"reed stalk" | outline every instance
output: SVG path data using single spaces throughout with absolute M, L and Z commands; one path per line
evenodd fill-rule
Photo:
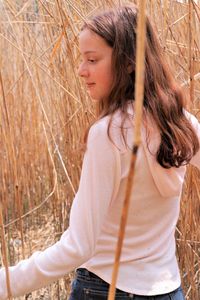
M 194 47 L 193 28 L 193 15 L 194 17 L 193 8 L 193 1 L 191 0 L 189 0 L 188 9 L 189 10 L 188 15 L 188 27 L 189 31 L 188 46 L 188 65 L 190 84 L 189 83 L 190 91 L 190 98 L 191 104 L 194 104 L 194 82 L 195 84 L 194 77 L 194 58 L 195 60 L 194 53 Z
M 144 0 L 139 2 L 137 30 L 136 53 L 136 72 L 135 89 L 135 93 L 134 97 L 135 101 L 134 112 L 135 110 L 134 127 L 134 142 L 132 150 L 132 154 L 130 166 L 127 183 L 125 197 L 122 210 L 119 232 L 117 246 L 115 254 L 115 258 L 112 275 L 112 279 L 111 284 L 109 289 L 108 300 L 114 300 L 115 298 L 117 277 L 119 271 L 120 259 L 123 243 L 128 215 L 130 200 L 131 191 L 134 184 L 134 177 L 135 163 L 137 158 L 137 154 L 141 141 L 141 130 L 142 116 L 143 106 L 144 84 L 144 72 L 145 50 L 145 45 L 146 23 L 145 11 L 146 5 L 146 1 Z

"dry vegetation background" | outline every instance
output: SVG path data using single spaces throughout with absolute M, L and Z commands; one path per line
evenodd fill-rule
M 33 251 L 45 248 L 59 238 L 61 234 L 67 226 L 70 206 L 78 186 L 82 155 L 79 150 L 81 143 L 81 137 L 88 122 L 94 118 L 95 110 L 76 72 L 79 60 L 78 41 L 78 33 L 83 20 L 101 8 L 122 3 L 121 1 L 52 0 L 48 1 L 40 0 L 0 0 L 0 200 L 3 217 L 7 250 L 8 264 L 14 264 L 22 258 L 30 255 Z M 200 118 L 200 1 L 195 1 L 155 0 L 147 1 L 147 9 L 157 28 L 160 40 L 175 76 L 188 92 L 192 101 L 189 110 Z M 180 220 L 177 229 L 178 256 L 182 274 L 183 284 L 187 299 L 196 300 L 200 299 L 200 178 L 197 170 L 189 167 L 182 199 Z M 46 288 L 28 295 L 25 299 L 67 299 L 73 274 L 69 274 L 65 278 Z M 1 246 L 3 246 L 3 235 L 1 235 Z

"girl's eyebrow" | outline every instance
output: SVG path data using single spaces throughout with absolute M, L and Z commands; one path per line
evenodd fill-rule
M 82 54 L 95 53 L 98 51 L 90 50 L 85 52 Z

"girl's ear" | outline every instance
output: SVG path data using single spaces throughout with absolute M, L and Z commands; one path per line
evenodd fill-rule
M 133 65 L 129 64 L 127 67 L 127 70 L 130 75 L 133 71 Z

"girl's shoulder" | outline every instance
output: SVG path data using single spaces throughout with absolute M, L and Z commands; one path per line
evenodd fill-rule
M 129 142 L 130 138 L 132 143 L 133 135 L 133 125 L 131 119 L 131 115 L 124 115 L 124 113 L 120 110 L 118 110 L 111 115 L 108 115 L 96 121 L 90 128 L 88 136 L 88 143 L 94 143 L 98 138 L 98 142 L 100 140 L 105 143 L 114 145 L 119 152 L 122 153 L 127 151 L 127 147 L 125 143 L 124 144 L 123 134 L 127 142 Z
M 109 121 L 109 119 L 107 116 L 103 118 L 98 120 L 93 124 L 92 125 L 89 130 L 88 137 L 88 141 L 93 141 L 95 139 L 105 138 L 107 134 L 108 125 Z
M 200 124 L 198 120 L 195 115 L 191 113 L 186 110 L 184 110 L 184 113 L 187 118 L 192 124 L 194 127 L 194 129 L 199 129 L 200 131 Z

